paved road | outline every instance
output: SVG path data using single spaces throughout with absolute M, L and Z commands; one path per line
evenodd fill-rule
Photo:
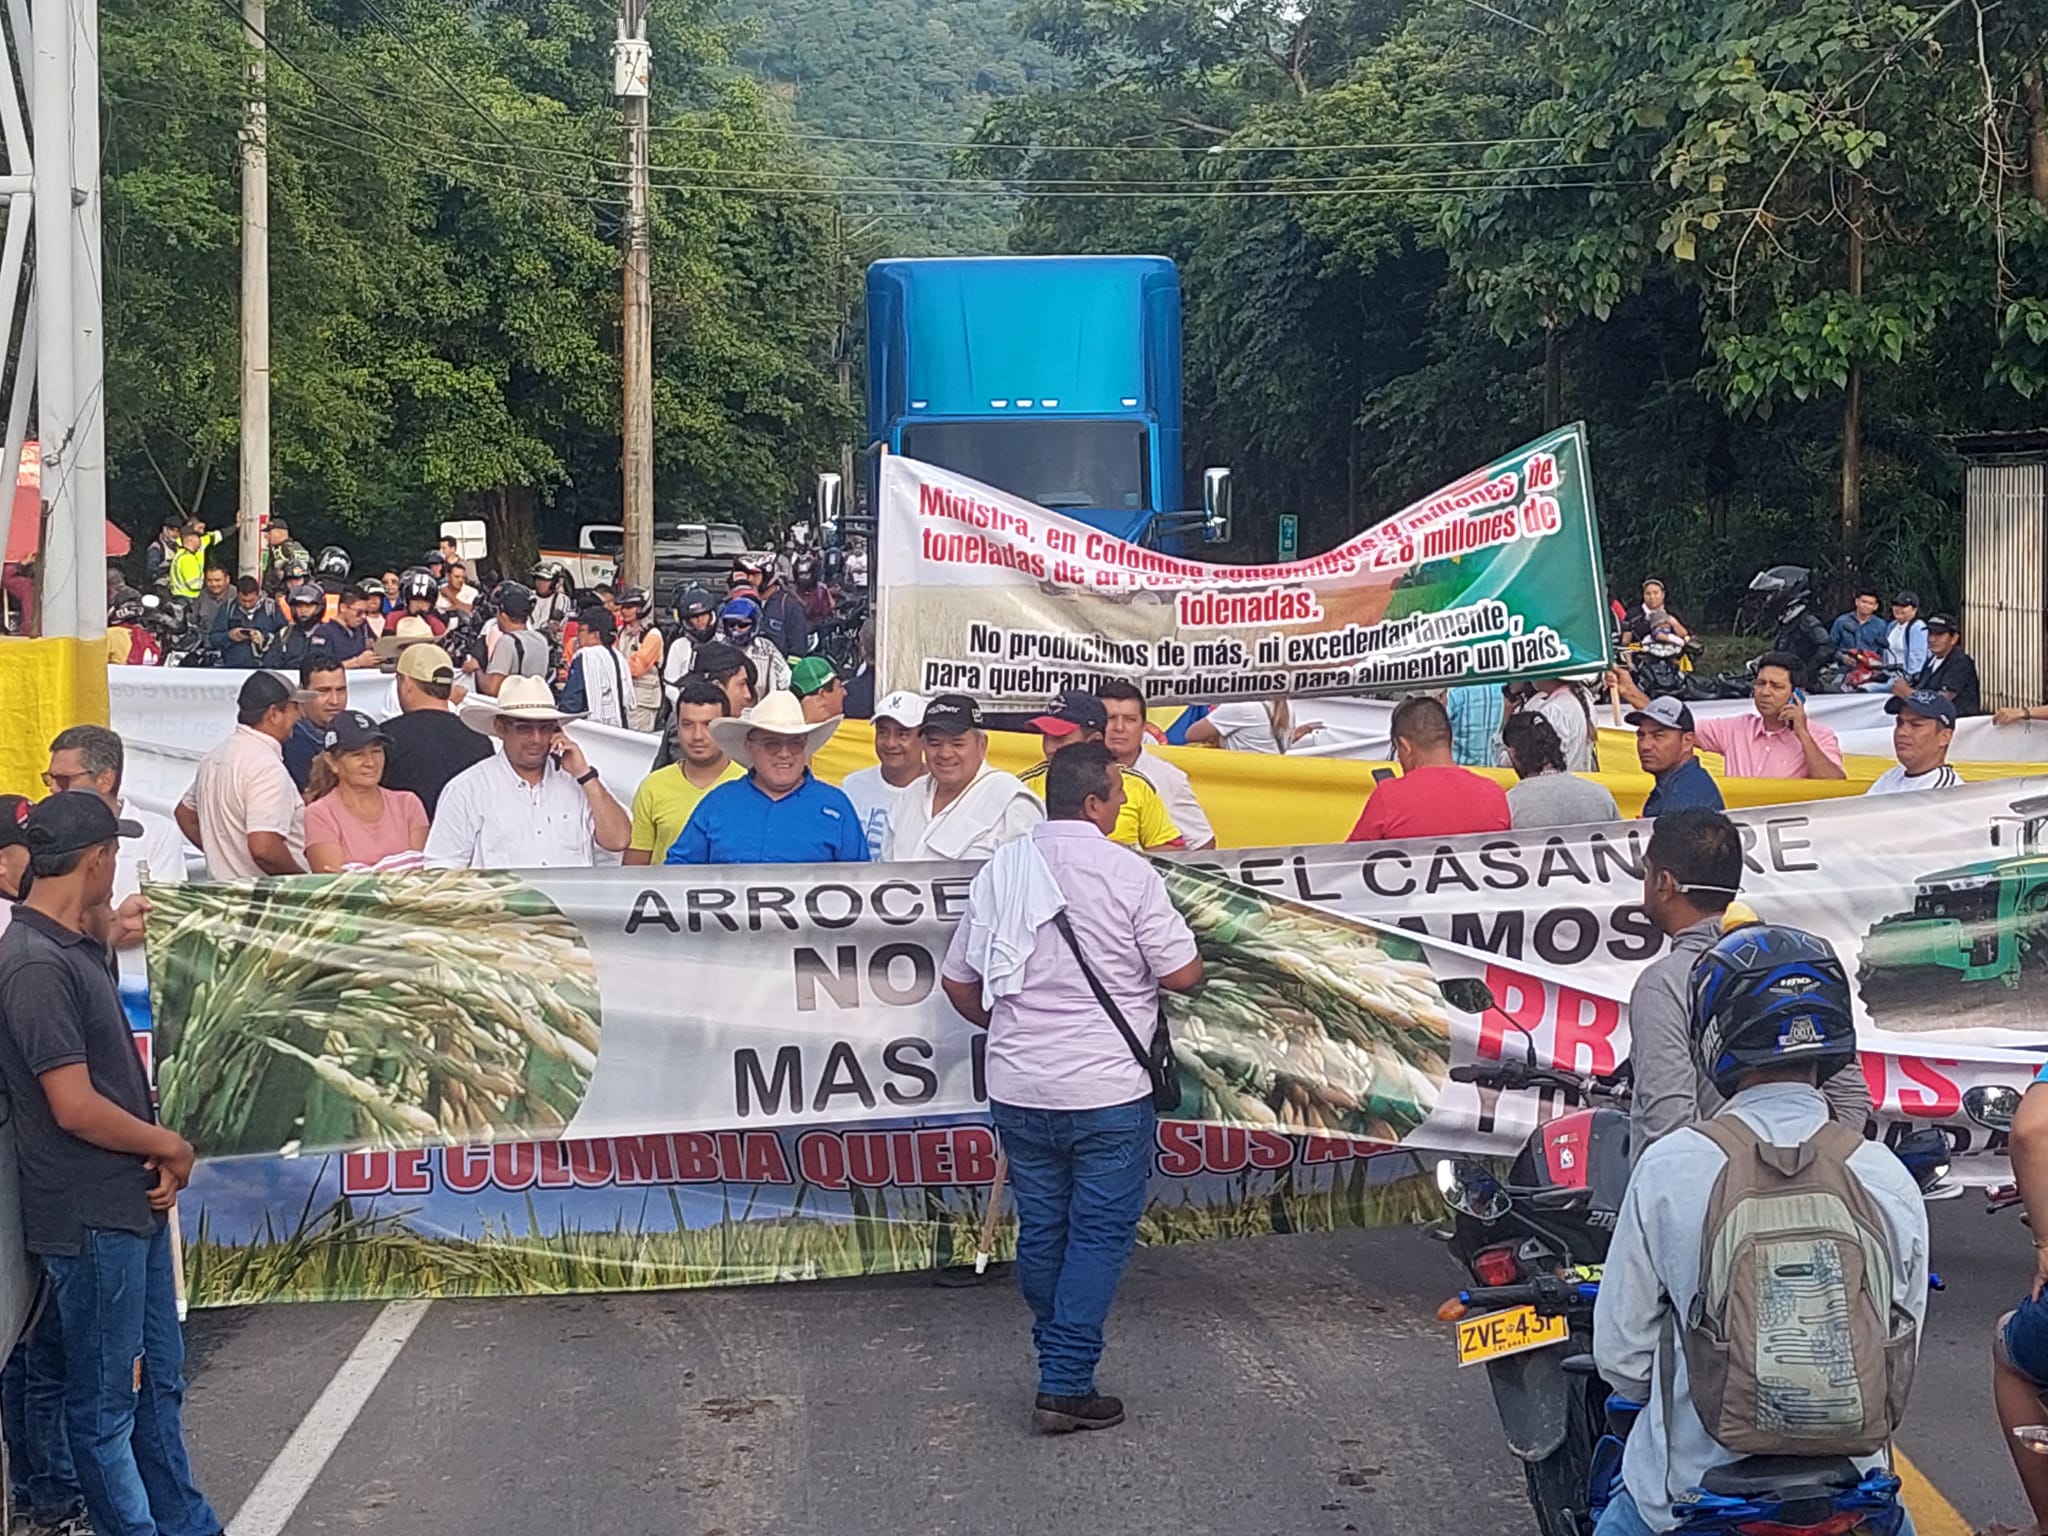
M 1258 1536 L 1531 1529 L 1518 1472 L 1502 1445 L 1483 1376 L 1455 1370 L 1433 1308 L 1456 1281 L 1447 1254 L 1417 1231 L 1280 1238 L 1140 1252 L 1121 1296 L 1103 1380 L 1132 1403 L 1123 1430 L 1051 1440 L 1027 1433 L 1031 1370 L 1022 1304 L 1008 1286 L 949 1291 L 904 1278 L 645 1296 L 433 1304 L 284 1527 L 287 1536 L 372 1530 L 454 1536 L 843 1536 L 931 1532 Z M 1934 1209 L 1937 1263 L 1951 1286 L 1934 1304 L 1905 1450 L 1963 1518 L 1930 1499 L 1915 1510 L 1923 1536 L 1950 1536 L 2019 1511 L 2018 1492 L 1991 1419 L 1985 1385 L 1986 1329 L 2030 1268 L 2024 1229 L 2009 1218 L 1986 1219 L 1973 1196 Z M 192 1322 L 192 1434 L 200 1479 L 225 1516 L 237 1511 L 380 1312 L 375 1306 L 281 1306 L 197 1315 Z

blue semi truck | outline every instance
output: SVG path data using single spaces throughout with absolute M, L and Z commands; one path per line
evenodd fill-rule
M 1212 544 L 1231 536 L 1229 471 L 1206 470 L 1200 509 L 1187 510 L 1183 497 L 1180 284 L 1173 262 L 1151 255 L 892 259 L 873 263 L 866 278 L 866 411 L 870 466 L 875 448 L 918 459 L 977 479 L 1126 539 L 1178 551 L 1193 531 Z M 871 522 L 872 473 L 851 517 L 843 520 L 841 476 L 821 476 L 818 513 L 826 535 Z

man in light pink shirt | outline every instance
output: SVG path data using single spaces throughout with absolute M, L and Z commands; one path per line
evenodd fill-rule
M 1724 777 L 1842 780 L 1846 777 L 1838 738 L 1828 727 L 1808 720 L 1802 692 L 1802 669 L 1797 657 L 1774 651 L 1763 656 L 1756 665 L 1751 695 L 1755 710 L 1753 714 L 1698 719 L 1694 733 L 1698 748 L 1724 757 Z M 1648 702 L 1623 669 L 1613 674 L 1623 698 L 1635 709 L 1645 708 Z
M 1040 1376 L 1033 1420 L 1046 1433 L 1111 1427 L 1123 1420 L 1122 1402 L 1095 1390 L 1104 1324 L 1135 1239 L 1156 1146 L 1150 1076 L 1088 982 L 1091 972 L 1141 1046 L 1150 1043 L 1160 1014 L 1160 990 L 1192 991 L 1203 970 L 1193 935 L 1170 903 L 1163 881 L 1141 856 L 1109 840 L 1125 798 L 1121 770 L 1102 743 L 1083 743 L 1053 757 L 1046 772 L 1046 821 L 996 855 L 974 885 L 942 971 L 942 985 L 957 1012 L 988 1031 L 988 1089 L 1018 1211 L 1017 1276 L 1033 1315 Z M 1072 947 L 1052 917 L 1063 914 L 1072 930 Z
M 270 671 L 249 672 L 238 694 L 237 730 L 202 759 L 192 785 L 174 811 L 179 830 L 203 852 L 214 880 L 244 880 L 305 872 L 303 803 L 283 759 L 282 744 L 295 730 L 301 705 L 316 698 Z

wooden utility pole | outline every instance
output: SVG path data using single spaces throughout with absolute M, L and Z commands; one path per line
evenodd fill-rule
M 250 54 L 247 69 L 248 93 L 242 139 L 240 340 L 241 348 L 238 538 L 239 574 L 260 575 L 263 530 L 270 508 L 270 332 L 265 0 L 243 0 L 242 11 Z
M 651 588 L 653 577 L 653 510 L 650 189 L 649 92 L 652 54 L 646 39 L 646 0 L 624 0 L 614 52 L 614 89 L 622 102 L 628 187 L 622 297 L 623 400 L 622 407 L 623 528 L 622 579 L 627 584 Z

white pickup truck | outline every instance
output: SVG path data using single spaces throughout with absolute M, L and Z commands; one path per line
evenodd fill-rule
M 660 523 L 654 528 L 655 594 L 659 603 L 672 601 L 673 589 L 701 583 L 721 592 L 733 558 L 747 551 L 745 530 L 734 524 Z M 587 524 L 580 529 L 576 551 L 544 549 L 540 558 L 565 564 L 579 590 L 613 582 L 625 535 L 620 524 Z

